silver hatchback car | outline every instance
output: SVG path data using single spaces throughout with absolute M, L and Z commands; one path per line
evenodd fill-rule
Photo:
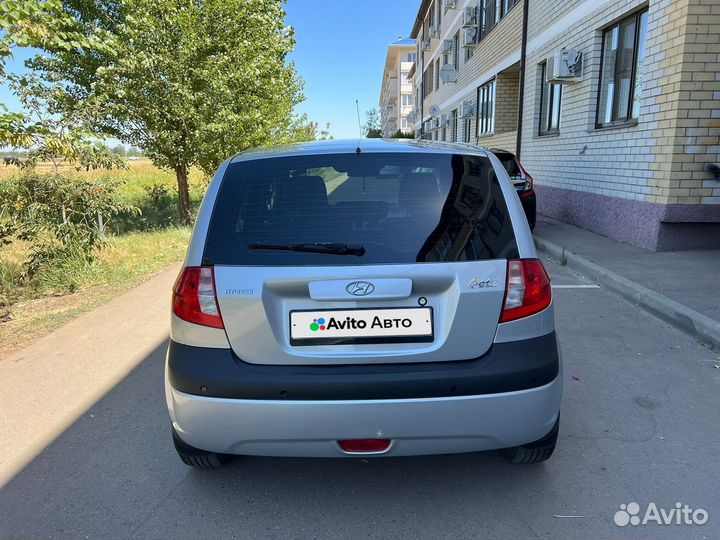
M 171 334 L 166 367 L 166 394 L 175 446 L 184 463 L 204 469 L 221 465 L 235 455 L 315 457 L 400 456 L 500 450 L 514 463 L 542 462 L 552 454 L 557 439 L 562 388 L 561 359 L 555 333 L 550 280 L 537 255 L 521 202 L 503 166 L 491 152 L 468 145 L 399 141 L 363 140 L 319 142 L 246 151 L 226 161 L 218 170 L 202 203 L 184 265 L 173 290 Z

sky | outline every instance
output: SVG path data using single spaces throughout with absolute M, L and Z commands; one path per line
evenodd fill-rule
M 295 27 L 296 45 L 292 56 L 299 74 L 305 81 L 305 101 L 296 108 L 298 112 L 307 114 L 309 118 L 323 126 L 329 121 L 331 134 L 336 138 L 355 138 L 359 133 L 355 99 L 359 101 L 361 119 L 364 123 L 364 111 L 374 107 L 378 107 L 384 66 L 388 45 L 400 38 L 408 38 L 421 0 L 289 0 L 285 7 L 287 14 L 286 23 Z
M 356 138 L 359 132 L 355 100 L 359 101 L 361 119 L 364 123 L 364 112 L 373 107 L 378 107 L 385 59 L 388 45 L 400 38 L 408 37 L 421 0 L 289 0 L 285 7 L 287 14 L 286 23 L 295 27 L 296 45 L 291 58 L 295 63 L 299 74 L 305 81 L 304 94 L 307 99 L 295 109 L 299 114 L 306 113 L 310 120 L 317 122 L 323 127 L 329 121 L 331 134 L 336 138 Z M 22 71 L 23 62 L 33 53 L 28 50 L 16 50 L 14 57 L 7 65 L 8 71 Z M 17 100 L 3 84 L 0 88 L 0 101 L 13 111 L 21 110 Z

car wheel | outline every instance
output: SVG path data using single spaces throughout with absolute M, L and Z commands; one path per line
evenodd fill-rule
M 502 455 L 510 462 L 516 464 L 530 464 L 543 462 L 550 458 L 554 451 L 556 445 L 559 429 L 559 416 L 552 430 L 542 438 L 534 442 L 519 446 L 508 448 L 501 450 Z
M 225 465 L 232 461 L 234 456 L 226 454 L 219 454 L 198 449 L 187 444 L 181 440 L 174 428 L 171 428 L 173 441 L 176 450 L 182 462 L 189 466 L 200 469 L 214 469 Z

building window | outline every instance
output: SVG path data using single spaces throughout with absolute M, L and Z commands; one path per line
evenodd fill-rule
M 409 62 L 415 62 L 416 58 L 416 54 L 414 53 L 408 53 L 406 57 L 406 61 Z
M 458 138 L 457 139 L 458 123 L 458 111 L 459 110 L 455 109 L 451 111 L 450 118 L 450 131 L 451 129 L 450 138 L 450 142 L 457 142 Z
M 600 127 L 637 118 L 639 114 L 643 69 L 646 50 L 647 24 L 647 10 L 629 16 L 603 32 L 603 40 L 601 72 L 596 124 Z
M 518 4 L 520 0 L 502 0 L 503 3 L 502 16 L 506 15 L 510 10 L 513 7 L 517 4 Z
M 435 90 L 438 90 L 440 86 L 440 58 L 437 58 L 435 64 L 435 71 L 434 75 L 435 79 Z
M 482 0 L 480 10 L 481 8 L 480 27 L 480 39 L 482 39 L 494 26 L 496 22 L 495 17 L 495 6 L 496 0 Z
M 463 142 L 468 143 L 470 142 L 471 136 L 471 120 L 470 118 L 466 118 L 464 122 L 464 127 Z
M 460 60 L 460 51 L 459 53 L 460 45 L 460 30 L 454 35 L 453 42 L 453 65 L 456 71 L 458 71 L 460 67 L 459 58 Z
M 401 83 L 403 84 L 407 84 L 409 81 L 408 76 L 408 72 L 406 71 L 401 71 Z
M 441 26 L 442 14 L 442 8 L 443 0 L 438 0 L 436 4 L 437 8 L 437 24 L 439 30 Z
M 557 133 L 559 130 L 562 90 L 562 85 L 546 82 L 546 62 L 541 65 L 541 101 L 539 135 Z
M 441 132 L 441 136 L 440 140 L 444 141 L 448 140 L 446 138 L 446 129 L 447 128 L 443 127 Z
M 401 102 L 403 107 L 409 107 L 413 105 L 413 99 L 412 94 L 402 94 L 401 96 L 402 102 Z
M 401 130 L 404 132 L 410 132 L 411 130 L 411 126 L 409 122 L 408 121 L 407 117 L 402 117 L 401 122 Z
M 477 112 L 476 133 L 478 136 L 492 133 L 494 130 L 494 116 L 495 94 L 495 79 L 477 88 Z

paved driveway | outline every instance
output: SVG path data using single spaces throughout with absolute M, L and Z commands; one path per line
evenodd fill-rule
M 618 298 L 577 278 L 567 269 L 548 263 L 555 284 L 558 330 L 564 353 L 566 386 L 559 446 L 551 461 L 539 466 L 511 466 L 492 453 L 378 460 L 322 460 L 245 458 L 220 471 L 202 472 L 187 468 L 173 455 L 162 389 L 165 323 L 156 319 L 168 311 L 147 301 L 164 298 L 172 280 L 171 273 L 99 312 L 86 315 L 85 327 L 95 323 L 104 340 L 121 331 L 106 354 L 94 347 L 91 359 L 82 358 L 85 345 L 72 349 L 72 330 L 63 336 L 65 349 L 75 351 L 62 362 L 54 361 L 36 386 L 22 377 L 23 363 L 32 364 L 31 377 L 42 375 L 42 362 L 28 357 L 0 363 L 0 379 L 5 381 L 0 403 L 5 427 L 0 429 L 0 449 L 13 458 L 0 464 L 6 483 L 0 491 L 0 537 L 50 538 L 220 538 L 470 538 L 483 537 L 586 538 L 712 538 L 720 536 L 720 435 L 720 386 L 719 353 L 709 352 L 681 333 Z M 703 526 L 672 525 L 616 526 L 612 519 L 620 504 L 634 502 L 672 509 L 676 501 L 707 510 L 710 520 Z M 135 321 L 118 322 L 112 315 L 122 309 L 138 313 Z M 75 366 L 101 365 L 89 374 Z M 7 394 L 8 380 L 23 390 Z M 43 341 L 46 351 L 63 344 Z M 87 411 L 81 404 L 98 399 Z

